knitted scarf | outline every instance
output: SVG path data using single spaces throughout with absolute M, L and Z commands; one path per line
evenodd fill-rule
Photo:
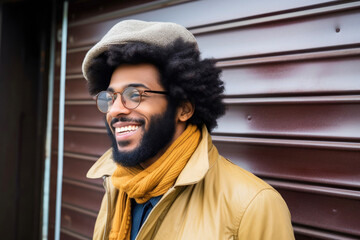
M 116 202 L 115 213 L 109 238 L 111 240 L 129 240 L 131 231 L 131 202 L 130 198 L 134 198 L 137 203 L 141 204 L 146 202 L 153 197 L 159 196 L 165 194 L 169 188 L 173 186 L 178 176 L 185 166 L 199 144 L 201 134 L 195 125 L 188 125 L 185 131 L 179 136 L 159 159 L 147 168 L 143 170 L 140 166 L 132 167 L 125 167 L 118 165 L 111 178 L 113 185 L 120 191 Z

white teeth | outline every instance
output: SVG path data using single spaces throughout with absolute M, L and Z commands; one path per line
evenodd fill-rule
M 136 131 L 134 130 L 138 129 L 139 126 L 131 125 L 127 126 L 118 128 L 115 128 L 115 132 L 118 133 L 122 133 L 132 131 Z

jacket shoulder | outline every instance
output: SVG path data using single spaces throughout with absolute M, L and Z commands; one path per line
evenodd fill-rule
M 213 189 L 218 195 L 223 197 L 227 202 L 232 209 L 232 211 L 238 211 L 243 212 L 249 205 L 258 194 L 264 191 L 266 192 L 271 191 L 277 192 L 274 188 L 264 181 L 250 172 L 233 163 L 229 160 L 221 156 L 210 169 L 206 177 L 207 185 Z
M 285 202 L 279 193 L 270 185 L 258 177 L 246 170 L 236 165 L 230 161 L 220 156 L 219 160 L 212 168 L 209 177 L 216 179 L 213 183 L 218 182 L 218 193 L 227 203 L 229 213 L 234 217 L 234 230 L 238 231 L 236 235 L 242 239 L 246 236 L 255 236 L 248 239 L 293 239 L 293 231 L 291 225 L 291 218 L 290 213 Z M 265 231 L 268 237 L 262 238 L 256 235 Z M 271 229 L 277 229 L 273 233 Z
M 217 195 L 220 198 L 225 199 L 232 211 L 240 210 L 240 212 L 244 211 L 253 199 L 261 192 L 265 190 L 276 191 L 267 183 L 248 171 L 236 165 L 230 161 L 221 156 L 219 156 L 218 160 L 211 166 L 208 172 L 205 177 L 205 188 Z
M 275 190 L 270 185 L 252 173 L 231 162 L 231 161 L 221 156 L 214 166 L 217 177 L 219 182 L 223 184 L 223 187 L 229 188 L 234 194 L 239 194 L 242 198 L 245 194 L 249 199 L 253 196 L 266 189 L 271 190 Z

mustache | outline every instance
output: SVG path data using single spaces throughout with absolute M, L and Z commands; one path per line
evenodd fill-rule
M 141 124 L 145 124 L 145 120 L 141 119 L 130 118 L 126 117 L 121 117 L 119 118 L 115 118 L 111 120 L 111 126 L 116 123 L 119 122 L 133 122 Z

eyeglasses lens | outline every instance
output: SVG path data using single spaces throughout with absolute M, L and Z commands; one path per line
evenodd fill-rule
M 99 110 L 104 113 L 107 113 L 110 108 L 111 107 L 113 102 L 112 97 L 112 93 L 106 92 L 107 91 L 103 91 L 98 94 L 96 103 Z
M 122 94 L 123 102 L 126 108 L 130 109 L 134 109 L 135 108 L 140 104 L 141 98 L 140 92 L 135 88 L 129 87 L 124 90 Z
M 137 108 L 140 103 L 141 99 L 141 94 L 136 88 L 130 87 L 125 89 L 124 90 L 121 94 L 122 102 L 126 108 L 131 109 Z M 98 108 L 101 112 L 106 113 L 109 111 L 112 106 L 114 101 L 117 99 L 119 93 L 115 93 L 104 91 L 103 91 L 98 94 L 96 103 Z M 113 96 L 114 94 L 114 98 L 113 100 Z

